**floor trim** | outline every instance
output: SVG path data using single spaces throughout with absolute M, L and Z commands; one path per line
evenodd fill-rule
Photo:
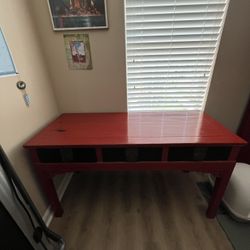
M 74 173 L 69 173 L 71 174 L 65 174 L 65 175 L 62 180 L 57 190 L 58 197 L 60 201 L 61 201 L 66 190 L 72 178 L 73 174 Z M 52 220 L 54 215 L 52 211 L 50 205 L 46 210 L 43 216 L 43 220 L 47 226 L 49 226 Z

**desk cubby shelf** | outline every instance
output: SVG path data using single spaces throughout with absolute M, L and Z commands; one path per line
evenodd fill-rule
M 121 147 L 108 147 L 96 148 L 92 147 L 60 148 L 42 148 L 37 150 L 40 162 L 45 163 L 59 163 L 66 162 L 68 163 L 73 162 L 85 163 L 108 162 L 112 163 L 117 162 L 143 162 L 176 161 L 220 161 L 228 159 L 230 152 L 231 148 L 223 146 L 212 147 L 182 146 L 172 146 L 168 147 L 164 146 L 136 147 Z M 100 152 L 99 157 L 97 152 Z M 163 158 L 165 154 L 167 157 Z

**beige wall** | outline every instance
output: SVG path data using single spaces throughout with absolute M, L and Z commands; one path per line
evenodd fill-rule
M 250 8 L 250 1 L 242 0 L 231 0 L 226 21 L 219 51 L 212 81 L 208 96 L 207 103 L 205 110 L 214 117 L 221 122 L 227 127 L 233 131 L 237 130 L 242 114 L 250 93 L 250 16 L 249 12 Z
M 1 1 L 0 16 L 0 24 L 13 56 L 15 64 L 20 75 L 19 76 L 5 77 L 0 77 L 0 143 L 4 148 L 15 168 L 35 203 L 38 207 L 42 214 L 47 206 L 40 191 L 30 163 L 22 146 L 25 141 L 40 128 L 46 124 L 56 116 L 58 115 L 58 111 L 46 66 L 37 36 L 37 32 L 34 26 L 30 15 L 29 0 L 10 0 L 6 1 Z M 28 109 L 24 103 L 21 93 L 16 87 L 16 83 L 20 78 L 28 83 L 27 90 L 31 97 L 31 105 Z
M 34 16 L 46 56 L 54 86 L 59 106 L 61 112 L 105 112 L 126 111 L 126 86 L 125 63 L 125 54 L 123 1 L 111 0 L 107 0 L 108 10 L 108 16 L 110 27 L 108 30 L 77 31 L 89 34 L 93 66 L 93 70 L 69 70 L 66 59 L 63 36 L 63 32 L 53 32 L 48 10 L 47 1 L 43 0 L 31 1 Z
M 73 71 L 68 69 L 65 54 L 63 40 L 63 32 L 53 32 L 52 29 L 46 1 L 42 0 L 32 1 L 33 16 L 36 21 L 43 47 L 46 56 L 61 112 L 81 112 L 126 111 L 126 91 L 125 58 L 123 1 L 107 0 L 108 6 L 108 14 L 110 27 L 109 30 L 84 31 L 90 35 L 91 49 L 94 69 L 90 71 Z M 234 132 L 238 126 L 250 89 L 250 58 L 249 54 L 250 48 L 250 16 L 248 12 L 250 8 L 250 2 L 243 0 L 231 0 L 231 2 L 216 65 L 207 101 L 206 110 L 209 113 Z

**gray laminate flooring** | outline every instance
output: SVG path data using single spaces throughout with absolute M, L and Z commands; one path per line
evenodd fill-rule
M 52 221 L 51 228 L 63 236 L 66 243 L 66 250 L 233 250 L 231 245 L 216 219 L 209 219 L 205 218 L 206 202 L 202 197 L 195 183 L 196 178 L 194 174 L 176 171 L 152 172 L 142 171 L 144 172 L 86 172 L 75 174 L 66 192 L 62 202 L 64 210 L 63 218 L 56 218 Z

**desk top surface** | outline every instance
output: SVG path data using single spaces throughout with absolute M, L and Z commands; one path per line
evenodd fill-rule
M 27 148 L 50 147 L 85 146 L 101 146 L 105 145 L 109 146 L 116 145 L 143 145 L 182 144 L 180 145 L 192 144 L 209 145 L 207 144 L 223 145 L 227 144 L 234 145 L 242 145 L 246 143 L 243 139 L 235 135 L 228 130 L 208 115 L 203 112 L 159 112 L 107 113 L 88 113 L 62 114 L 39 132 L 23 146 Z

